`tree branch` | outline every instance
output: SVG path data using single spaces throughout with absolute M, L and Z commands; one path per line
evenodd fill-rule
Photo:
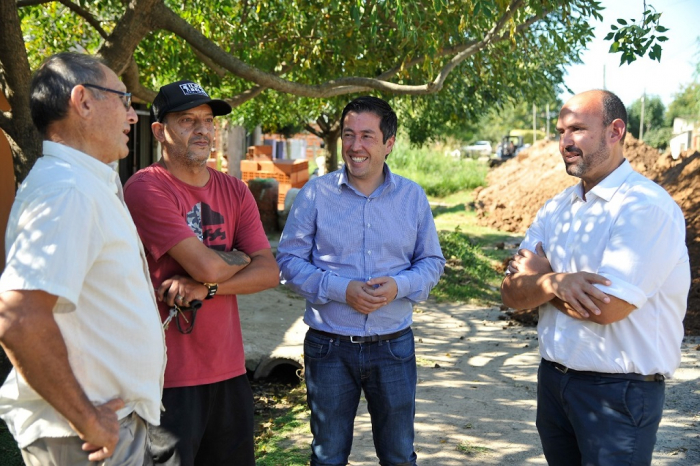
M 165 7 L 163 0 L 130 0 L 124 13 L 117 22 L 112 32 L 106 39 L 98 52 L 105 60 L 117 75 L 122 75 L 133 58 L 133 53 L 146 35 L 158 29 L 159 20 L 164 10 L 171 11 Z
M 269 88 L 258 85 L 254 85 L 249 89 L 238 94 L 232 97 L 223 99 L 233 107 L 237 107 L 250 100 L 251 100 L 259 95 L 263 92 Z
M 107 32 L 102 27 L 99 21 L 88 11 L 76 4 L 68 0 L 56 0 L 84 19 L 104 38 L 108 37 Z M 17 8 L 20 8 L 30 6 L 34 6 L 52 2 L 54 0 L 18 0 L 16 3 Z
M 68 0 L 57 0 L 62 4 L 78 15 L 84 19 L 99 33 L 101 37 L 106 39 L 108 37 L 108 33 L 103 29 L 99 21 L 88 11 Z
M 484 37 L 479 43 L 475 44 L 456 54 L 442 69 L 439 74 L 438 78 L 433 82 L 436 87 L 442 88 L 445 80 L 451 71 L 458 65 L 468 57 L 476 53 L 484 48 L 495 39 L 497 34 L 512 17 L 517 9 L 522 5 L 523 0 L 512 0 L 505 12 L 496 24 Z
M 310 124 L 306 123 L 304 126 L 305 129 L 312 134 L 322 139 L 324 139 L 323 134 L 324 133 L 322 133 L 312 126 Z
M 54 0 L 18 0 L 16 3 L 16 7 L 19 8 L 30 6 L 34 6 L 46 3 L 50 3 Z
M 143 86 L 140 81 L 140 75 L 138 66 L 136 62 L 132 57 L 123 73 L 122 77 L 123 81 L 129 92 L 140 101 L 144 103 L 150 103 L 155 99 L 157 92 Z
M 210 68 L 216 75 L 222 78 L 226 75 L 227 71 L 226 69 L 220 66 L 212 60 L 206 55 L 196 49 L 192 49 L 194 53 L 200 61 Z
M 428 57 L 421 55 L 399 65 L 377 76 L 376 79 L 385 80 L 394 76 L 399 73 L 402 69 L 408 69 L 421 63 Z M 478 40 L 473 40 L 465 43 L 451 47 L 446 47 L 441 50 L 431 58 L 445 57 L 455 55 L 479 44 Z M 515 28 L 515 34 L 523 33 L 522 32 L 551 13 L 551 11 L 543 11 L 541 14 L 532 16 Z M 507 30 L 490 42 L 494 44 L 511 38 L 511 33 Z
M 461 48 L 453 48 L 454 57 L 441 69 L 434 81 L 419 85 L 407 85 L 388 82 L 383 79 L 396 73 L 396 69 L 382 74 L 380 78 L 350 77 L 331 80 L 319 85 L 307 85 L 292 82 L 253 67 L 227 53 L 207 38 L 169 8 L 162 4 L 162 15 L 159 15 L 159 26 L 182 38 L 197 50 L 235 75 L 263 87 L 300 96 L 316 98 L 327 98 L 350 93 L 366 91 L 372 89 L 395 94 L 412 95 L 424 95 L 438 92 L 442 87 L 447 76 L 462 62 L 498 39 L 505 39 L 507 35 L 497 35 L 522 4 L 524 0 L 512 0 L 506 11 L 482 40 L 469 43 Z

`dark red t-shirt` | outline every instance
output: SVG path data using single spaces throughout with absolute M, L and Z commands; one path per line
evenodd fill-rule
M 132 175 L 124 187 L 125 199 L 145 248 L 152 282 L 156 290 L 165 279 L 178 275 L 187 275 L 183 267 L 166 253 L 185 238 L 197 237 L 210 248 L 225 251 L 236 249 L 250 254 L 270 247 L 261 223 L 256 203 L 250 191 L 242 181 L 209 168 L 210 180 L 204 187 L 191 186 L 175 178 L 161 165 L 154 164 Z M 236 295 L 217 295 L 212 299 L 206 300 L 197 314 L 194 328 L 191 334 L 181 334 L 173 322 L 165 332 L 168 358 L 165 374 L 165 388 L 200 385 L 214 383 L 244 374 L 246 370 L 242 336 Z M 169 309 L 165 303 L 158 303 L 164 321 Z

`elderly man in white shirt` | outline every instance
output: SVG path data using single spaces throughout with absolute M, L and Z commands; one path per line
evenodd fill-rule
M 580 183 L 560 193 L 542 207 L 515 256 L 511 260 L 501 289 L 504 304 L 520 309 L 539 307 L 538 335 L 542 360 L 538 374 L 537 425 L 546 459 L 550 465 L 593 464 L 597 465 L 650 464 L 664 402 L 665 378 L 671 377 L 680 363 L 680 351 L 690 278 L 689 260 L 685 240 L 685 222 L 681 210 L 664 189 L 634 171 L 622 155 L 627 117 L 625 107 L 616 95 L 606 91 L 590 91 L 574 96 L 561 110 L 557 127 L 560 137 L 560 148 L 568 173 L 581 179 Z
M 0 391 L 0 414 L 17 441 L 27 465 L 66 464 L 112 464 L 142 466 L 147 460 L 147 423 L 159 424 L 165 361 L 164 335 L 143 251 L 136 228 L 123 201 L 121 185 L 113 164 L 128 154 L 127 133 L 137 118 L 123 84 L 116 75 L 96 58 L 66 52 L 47 59 L 32 79 L 30 105 L 34 122 L 44 139 L 43 154 L 19 189 L 10 215 L 6 237 L 7 265 L 0 279 L 0 341 L 14 367 Z

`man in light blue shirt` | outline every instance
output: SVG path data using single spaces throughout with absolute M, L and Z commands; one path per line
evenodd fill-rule
M 416 455 L 413 447 L 416 381 L 416 366 L 413 336 L 411 329 L 413 303 L 425 300 L 443 272 L 445 261 L 442 254 L 428 201 L 421 187 L 408 179 L 392 174 L 385 162 L 395 143 L 397 117 L 386 101 L 368 96 L 355 99 L 346 106 L 341 117 L 342 156 L 346 165 L 341 169 L 307 183 L 295 200 L 279 244 L 277 258 L 283 282 L 306 299 L 305 322 L 311 327 L 305 339 L 304 352 L 308 402 L 311 409 L 312 450 L 311 465 L 346 465 L 350 454 L 355 416 L 362 390 L 368 403 L 377 455 L 382 465 L 415 465 Z

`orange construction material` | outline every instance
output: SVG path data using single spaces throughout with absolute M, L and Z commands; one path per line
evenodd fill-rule
M 246 159 L 251 160 L 272 160 L 272 146 L 264 145 L 260 145 L 256 146 L 249 146 L 246 155 Z
M 278 199 L 278 210 L 284 210 L 284 201 L 287 191 L 292 188 L 302 188 L 308 179 L 308 160 L 241 160 L 241 177 L 242 181 L 247 182 L 253 179 L 273 179 L 277 180 L 279 184 Z

